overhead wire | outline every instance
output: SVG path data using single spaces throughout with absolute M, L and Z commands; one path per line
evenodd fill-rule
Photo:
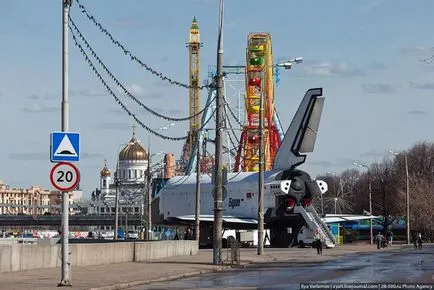
M 70 29 L 75 46 L 78 47 L 86 61 L 92 70 L 100 81 L 110 94 L 126 113 L 130 116 L 141 126 L 146 130 L 151 133 L 161 138 L 174 141 L 185 140 L 189 137 L 188 136 L 178 137 L 172 137 L 164 135 L 152 129 L 146 125 L 131 112 L 122 102 L 113 91 L 98 71 L 82 46 L 78 41 L 76 36 L 70 24 L 68 29 Z M 215 110 L 214 111 L 208 120 L 204 124 L 202 127 L 211 119 L 214 114 Z
M 207 108 L 206 106 L 200 111 L 190 116 L 182 118 L 176 118 L 163 115 L 150 108 L 144 104 L 129 92 L 107 67 L 102 60 L 98 56 L 77 26 L 71 16 L 69 16 L 70 23 L 78 35 L 85 45 L 89 50 L 93 57 L 97 60 L 100 65 L 111 78 L 124 92 L 124 93 L 139 105 L 152 114 L 156 116 L 164 119 L 170 121 L 184 121 L 192 119 L 199 115 L 203 113 Z
M 149 72 L 154 75 L 160 78 L 161 80 L 169 82 L 170 84 L 182 87 L 189 89 L 191 88 L 195 88 L 199 87 L 201 90 L 210 86 L 210 85 L 195 86 L 191 86 L 174 80 L 155 70 L 146 64 L 128 50 L 105 28 L 103 26 L 94 16 L 90 14 L 84 5 L 78 0 L 76 0 L 81 11 L 98 29 L 110 39 L 113 44 L 122 50 L 125 55 L 130 57 L 131 61 L 137 62 L 140 66 L 145 68 Z

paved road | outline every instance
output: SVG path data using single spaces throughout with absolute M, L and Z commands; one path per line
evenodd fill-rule
M 214 289 L 224 288 L 229 289 L 299 289 L 301 282 L 350 283 L 367 283 L 371 282 L 408 283 L 412 282 L 425 283 L 431 283 L 434 290 L 434 247 L 430 246 L 420 250 L 415 250 L 411 248 L 370 253 L 362 253 L 347 255 L 339 260 L 305 265 L 291 265 L 286 262 L 280 262 L 252 265 L 247 269 L 215 274 L 208 274 L 197 277 L 168 282 L 156 283 L 129 288 L 130 290 L 147 289 Z

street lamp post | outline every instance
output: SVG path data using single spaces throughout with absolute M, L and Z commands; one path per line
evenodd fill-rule
M 117 240 L 117 236 L 119 224 L 119 189 L 120 181 L 119 162 L 119 158 L 120 148 L 129 145 L 125 143 L 119 145 L 117 151 L 117 155 L 116 170 L 114 175 L 115 179 L 115 223 L 114 236 L 114 240 Z
M 146 228 L 147 232 L 146 237 L 147 241 L 152 239 L 152 172 L 151 167 L 152 157 L 155 156 L 164 154 L 164 152 L 162 151 L 152 154 L 150 152 L 150 146 L 148 149 L 148 159 L 147 182 L 148 188 L 146 201 L 147 207 L 147 213 Z
M 334 175 L 333 176 L 333 192 L 335 195 L 336 197 L 336 183 L 335 185 L 336 173 L 334 172 L 326 172 L 326 174 Z M 321 193 L 321 207 L 322 215 L 324 215 L 324 206 L 323 197 L 323 193 Z M 336 213 L 336 208 L 335 210 L 335 215 Z
M 371 215 L 370 220 L 370 243 L 372 246 L 373 242 L 373 229 L 372 214 L 373 216 L 372 207 L 372 195 L 371 176 L 370 171 L 368 166 L 364 164 L 360 164 L 360 163 L 355 162 L 352 164 L 358 167 L 363 167 L 367 169 L 368 177 L 368 182 L 369 200 L 369 214 Z
M 410 208 L 409 204 L 410 200 L 409 193 L 409 178 L 408 165 L 408 161 L 407 154 L 404 154 L 405 165 L 406 183 L 406 228 L 407 240 L 407 244 L 410 244 Z M 395 155 L 395 156 L 399 155 L 399 153 L 391 150 L 388 151 L 388 152 Z
M 338 198 L 336 196 L 334 199 L 334 213 L 336 216 L 337 212 L 337 202 Z
M 154 156 L 163 154 L 165 152 L 159 152 L 151 155 L 151 133 L 149 133 L 148 138 L 148 156 L 147 183 L 148 187 L 146 201 L 147 199 L 147 210 L 146 231 L 147 229 L 146 238 L 148 240 L 150 240 L 152 231 L 151 229 L 152 225 L 152 189 L 151 182 L 152 184 L 151 163 L 151 157 Z M 160 130 L 167 130 L 171 127 L 175 126 L 175 124 L 174 123 L 170 123 L 166 125 L 152 130 L 155 130 L 153 131 Z

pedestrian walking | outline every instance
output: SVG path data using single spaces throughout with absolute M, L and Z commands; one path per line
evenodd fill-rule
M 418 247 L 418 249 L 422 249 L 422 243 L 423 245 L 422 236 L 420 232 L 418 235 L 417 241 Z
M 377 249 L 381 249 L 382 240 L 382 236 L 380 232 L 378 232 L 378 234 L 376 236 Z

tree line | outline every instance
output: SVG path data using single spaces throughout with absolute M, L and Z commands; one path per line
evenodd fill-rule
M 406 215 L 406 204 L 407 176 L 406 168 L 408 167 L 409 202 L 410 208 L 410 229 L 413 233 L 422 232 L 432 236 L 434 229 L 434 143 L 425 141 L 417 143 L 411 148 L 396 155 L 384 157 L 381 162 L 376 162 L 364 167 L 347 169 L 340 174 L 322 174 L 316 178 L 328 182 L 328 191 L 321 197 L 316 197 L 314 202 L 319 212 L 323 211 L 326 214 L 365 214 L 369 212 L 369 188 L 371 188 L 372 204 L 372 215 L 383 216 L 382 226 L 384 231 L 399 218 Z

